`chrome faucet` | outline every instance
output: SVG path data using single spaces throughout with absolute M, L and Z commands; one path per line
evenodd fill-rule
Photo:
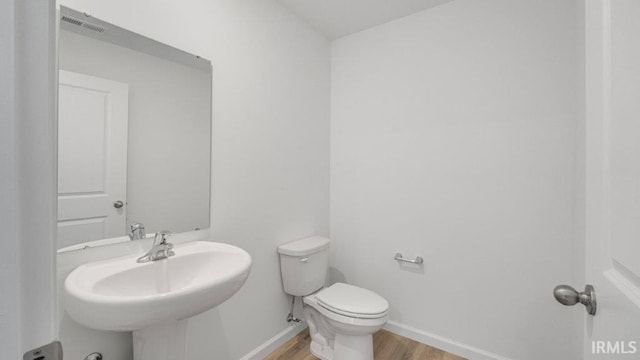
M 173 247 L 173 244 L 167 242 L 166 237 L 171 234 L 169 231 L 164 230 L 156 233 L 154 238 L 152 247 L 146 254 L 136 260 L 139 263 L 143 263 L 165 259 L 176 254 L 172 251 Z
M 136 222 L 131 225 L 131 230 L 128 235 L 129 235 L 130 240 L 136 240 L 145 239 L 146 237 L 145 227 L 144 224 Z

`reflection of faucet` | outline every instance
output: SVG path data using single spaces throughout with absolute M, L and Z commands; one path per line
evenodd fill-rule
M 164 230 L 157 233 L 155 235 L 152 247 L 146 254 L 136 260 L 139 263 L 143 263 L 151 261 L 155 261 L 167 258 L 176 254 L 172 250 L 173 244 L 167 242 L 166 237 L 171 234 L 169 231 Z
M 131 230 L 129 234 L 128 233 L 130 240 L 136 240 L 145 239 L 146 237 L 145 229 L 144 224 L 136 222 L 131 225 Z

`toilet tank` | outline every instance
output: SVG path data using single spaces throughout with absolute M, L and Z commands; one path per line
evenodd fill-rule
M 329 249 L 330 239 L 319 236 L 315 236 L 279 245 L 278 250 L 280 257 L 281 271 L 284 289 L 285 293 L 295 296 L 306 296 L 322 288 L 325 284 L 329 261 Z

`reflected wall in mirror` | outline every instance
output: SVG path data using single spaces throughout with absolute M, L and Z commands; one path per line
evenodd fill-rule
M 142 234 L 140 230 L 130 233 L 133 225 L 141 223 L 147 236 L 161 230 L 180 232 L 208 228 L 210 219 L 211 109 L 211 65 L 209 61 L 62 6 L 60 18 L 59 49 L 58 220 L 58 248 L 74 249 L 103 244 L 125 241 Z

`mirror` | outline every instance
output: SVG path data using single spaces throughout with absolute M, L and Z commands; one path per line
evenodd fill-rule
M 208 228 L 210 219 L 211 113 L 211 65 L 209 61 L 68 8 L 61 7 L 59 41 L 58 200 L 58 249 L 70 250 L 125 241 L 164 230 L 183 232 Z

